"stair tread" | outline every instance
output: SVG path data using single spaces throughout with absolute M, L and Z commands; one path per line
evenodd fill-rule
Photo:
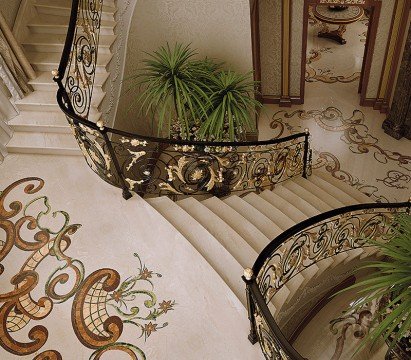
M 291 191 L 283 186 L 279 185 L 274 188 L 273 193 L 279 196 L 297 208 L 302 212 L 308 217 L 310 217 L 320 214 L 319 210 L 314 207 L 314 206 Z
M 69 126 L 69 125 L 63 112 L 61 111 L 43 113 L 45 112 L 25 112 L 23 111 L 15 117 L 8 122 L 12 125 L 17 124 L 23 124 L 54 125 L 59 125 L 63 126 L 64 125 Z
M 359 200 L 357 200 L 333 184 L 327 181 L 320 177 L 315 173 L 314 173 L 307 179 L 311 182 L 315 184 L 319 187 L 326 191 L 331 195 L 338 199 L 347 206 L 350 205 L 357 204 Z
M 61 27 L 68 28 L 69 21 L 71 16 L 57 16 L 51 17 L 40 13 L 33 19 L 29 22 L 28 26 L 49 27 L 55 28 L 56 27 Z M 116 25 L 116 21 L 112 20 L 107 20 L 101 19 L 101 28 L 114 28 Z
M 293 226 L 295 222 L 277 208 L 260 196 L 254 193 L 251 193 L 246 195 L 243 199 L 262 213 L 266 216 L 273 222 L 283 231 Z
M 305 214 L 291 203 L 272 191 L 268 190 L 264 190 L 259 196 L 272 204 L 275 204 L 275 207 L 285 214 L 296 223 L 307 219 L 307 215 Z
M 42 91 L 38 90 L 30 93 L 23 98 L 14 102 L 17 106 L 23 104 L 31 105 L 46 106 L 58 106 L 56 95 L 56 91 Z M 102 100 L 106 93 L 97 91 L 93 93 L 92 102 L 99 104 Z
M 71 133 L 71 130 L 69 124 L 66 119 L 65 115 L 61 111 L 57 112 L 22 112 L 18 115 L 9 121 L 9 125 L 16 131 L 28 132 L 29 131 L 48 132 Z
M 326 191 L 314 183 L 309 181 L 309 180 L 302 177 L 298 178 L 293 179 L 295 183 L 296 183 L 307 190 L 310 193 L 314 195 L 330 206 L 333 209 L 344 207 L 344 203 L 339 200 L 339 199 L 334 197 L 331 195 Z
M 283 230 L 261 212 L 243 199 L 236 195 L 233 195 L 224 200 L 224 202 L 239 213 L 258 228 L 270 241 L 280 234 Z
M 224 202 L 216 197 L 211 197 L 201 202 L 209 209 L 223 220 L 243 238 L 257 253 L 261 252 L 270 240 L 254 224 L 250 222 L 241 214 Z
M 12 138 L 7 145 L 7 147 L 19 147 L 42 148 L 65 148 L 79 150 L 77 142 L 72 134 L 41 133 L 21 132 L 15 132 Z
M 58 8 L 71 9 L 72 5 L 72 1 L 70 0 L 55 0 L 49 1 L 51 0 L 36 0 L 35 6 L 42 6 Z M 113 6 L 103 5 L 102 12 L 107 13 L 113 14 L 116 12 L 116 8 Z
M 341 180 L 337 179 L 329 174 L 322 171 L 319 171 L 315 173 L 315 174 L 331 184 L 337 187 L 355 199 L 360 203 L 370 203 L 374 202 L 371 198 L 366 195 L 348 184 Z
M 333 208 L 332 207 L 314 194 L 309 191 L 305 188 L 292 181 L 288 181 L 283 183 L 282 186 L 288 189 L 294 193 L 298 196 L 305 200 L 321 212 L 325 212 L 330 210 Z
M 166 197 L 155 198 L 147 199 L 147 202 L 166 218 L 166 220 L 178 230 L 206 260 L 225 282 L 244 305 L 246 303 L 244 287 L 244 283 L 241 279 L 243 269 L 237 261 L 221 244 L 217 239 L 213 236 L 197 221 L 176 203 Z
M 34 85 L 54 85 L 57 91 L 57 84 L 55 83 L 51 74 L 51 72 L 38 72 L 37 75 L 36 79 L 31 80 L 30 79 L 29 84 Z M 94 90 L 99 91 L 101 91 L 100 86 L 102 86 L 107 79 L 109 75 L 108 71 L 107 73 L 96 73 L 95 75 Z
M 35 52 L 27 51 L 26 55 L 28 59 L 31 64 L 48 64 L 53 65 L 57 68 L 61 58 L 61 53 L 51 52 Z M 97 66 L 106 66 L 110 61 L 113 55 L 103 53 L 98 55 L 97 60 Z
M 185 210 L 205 228 L 230 252 L 243 268 L 250 267 L 254 262 L 257 257 L 257 252 L 236 232 L 220 218 L 199 201 L 193 198 L 187 198 L 177 202 L 177 204 Z
M 59 45 L 63 46 L 65 42 L 66 38 L 66 34 L 55 34 L 51 33 L 49 34 L 35 33 L 31 33 L 22 41 L 22 45 Z M 99 47 L 110 47 L 115 40 L 116 35 L 104 35 L 100 34 L 99 39 Z

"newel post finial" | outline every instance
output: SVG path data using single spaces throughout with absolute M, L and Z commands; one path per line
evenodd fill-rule
M 247 268 L 245 269 L 244 270 L 244 278 L 248 281 L 250 281 L 252 279 L 253 275 L 253 270 L 251 268 Z

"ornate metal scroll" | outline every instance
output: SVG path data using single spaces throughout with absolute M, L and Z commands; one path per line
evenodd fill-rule
M 77 115 L 87 118 L 89 114 L 92 99 L 94 79 L 96 70 L 99 38 L 99 34 L 101 19 L 101 13 L 103 0 L 79 0 L 79 4 L 74 39 L 71 50 L 66 79 L 65 83 L 65 87 L 71 101 L 72 106 Z
M 107 147 L 107 143 L 101 132 L 86 125 L 81 124 L 75 125 L 71 119 L 67 117 L 69 124 L 87 163 L 91 169 L 105 181 L 117 187 L 121 187 L 121 181 L 117 173 L 111 157 Z
M 278 247 L 267 259 L 257 275 L 257 282 L 267 304 L 276 293 L 280 289 L 291 279 L 303 270 L 324 259 L 354 249 L 369 246 L 365 238 L 379 239 L 383 241 L 388 241 L 390 237 L 395 214 L 399 212 L 405 212 L 406 209 L 385 208 L 387 209 L 376 209 L 355 211 L 332 217 L 308 227 L 289 238 Z
M 237 191 L 252 190 L 258 190 L 272 187 L 276 184 L 292 177 L 301 175 L 303 171 L 304 157 L 304 139 L 295 139 L 284 143 L 256 146 L 214 146 L 178 145 L 150 142 L 136 138 L 120 137 L 116 142 L 112 142 L 116 158 L 120 165 L 121 171 L 131 190 L 140 193 L 159 195 L 185 195 L 224 194 Z
M 266 320 L 257 305 L 256 310 L 254 315 L 256 324 L 256 331 L 261 349 L 266 359 L 287 360 L 292 360 L 284 351 L 281 345 L 276 338 L 270 329 L 268 325 Z

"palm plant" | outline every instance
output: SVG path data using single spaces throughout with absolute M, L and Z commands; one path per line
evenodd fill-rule
M 384 243 L 372 240 L 366 240 L 371 244 L 379 248 L 386 257 L 386 261 L 375 261 L 361 267 L 361 269 L 367 269 L 371 268 L 375 270 L 368 277 L 344 290 L 357 289 L 359 294 L 365 296 L 356 302 L 354 308 L 359 308 L 376 299 L 388 299 L 385 301 L 380 301 L 380 307 L 374 319 L 374 327 L 364 339 L 360 349 L 368 342 L 374 343 L 381 337 L 390 344 L 390 349 L 402 341 L 410 342 L 411 318 L 411 215 L 407 214 L 398 215 L 395 222 L 398 225 L 392 227 L 393 236 L 389 242 Z M 411 345 L 409 342 L 407 346 Z
M 221 71 L 209 77 L 210 99 L 207 109 L 207 117 L 200 127 L 199 132 L 200 137 L 205 138 L 211 138 L 222 141 L 224 133 L 224 129 L 227 128 L 230 140 L 234 141 L 237 135 L 244 134 L 246 130 L 254 130 L 254 125 L 252 119 L 253 115 L 263 106 L 260 102 L 254 99 L 256 84 L 252 79 L 250 73 L 244 75 L 231 71 Z
M 188 45 L 176 44 L 172 50 L 168 43 L 152 54 L 148 54 L 149 58 L 144 60 L 144 66 L 141 73 L 129 78 L 131 80 L 135 80 L 138 87 L 142 88 L 141 94 L 137 97 L 136 102 L 145 116 L 150 115 L 154 118 L 158 118 L 158 128 L 160 132 L 165 126 L 169 134 L 172 121 L 179 122 L 184 138 L 190 132 L 190 119 L 202 118 L 206 114 L 205 105 L 208 99 L 202 79 L 207 76 L 210 66 L 208 61 L 190 61 L 196 54 Z
M 130 106 L 138 105 L 144 116 L 151 116 L 153 121 L 157 120 L 157 127 L 159 132 L 164 129 L 169 137 L 171 127 L 182 139 L 188 139 L 192 136 L 198 140 L 235 140 L 244 135 L 245 131 L 254 129 L 252 117 L 262 104 L 254 99 L 255 83 L 251 78 L 251 74 L 242 75 L 231 71 L 221 71 L 221 64 L 207 58 L 201 60 L 195 59 L 196 52 L 192 50 L 189 45 L 176 44 L 172 50 L 167 42 L 144 61 L 145 65 L 138 74 L 132 76 L 128 79 L 135 82 L 128 91 L 135 89 L 136 85 L 142 92 Z

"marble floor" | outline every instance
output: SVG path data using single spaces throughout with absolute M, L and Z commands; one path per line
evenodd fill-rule
M 248 321 L 245 308 L 199 253 L 160 215 L 142 199 L 135 197 L 127 201 L 123 200 L 121 191 L 101 181 L 88 167 L 82 157 L 34 155 L 9 155 L 0 167 L 0 359 L 116 359 L 160 360 L 171 359 L 263 359 L 258 345 L 252 346 L 247 339 Z
M 348 183 L 368 195 L 376 202 L 406 201 L 411 196 L 411 141 L 404 138 L 398 141 L 385 134 L 380 125 L 387 116 L 369 107 L 360 106 L 358 88 L 368 20 L 365 16 L 362 20 L 347 26 L 347 32 L 343 35 L 347 40 L 347 45 L 341 45 L 331 40 L 317 37 L 320 24 L 312 17 L 309 22 L 305 92 L 305 104 L 286 108 L 275 105 L 266 105 L 259 122 L 260 139 L 270 139 L 309 129 L 312 136 L 311 143 L 313 150 L 313 167 L 325 169 L 334 176 Z

